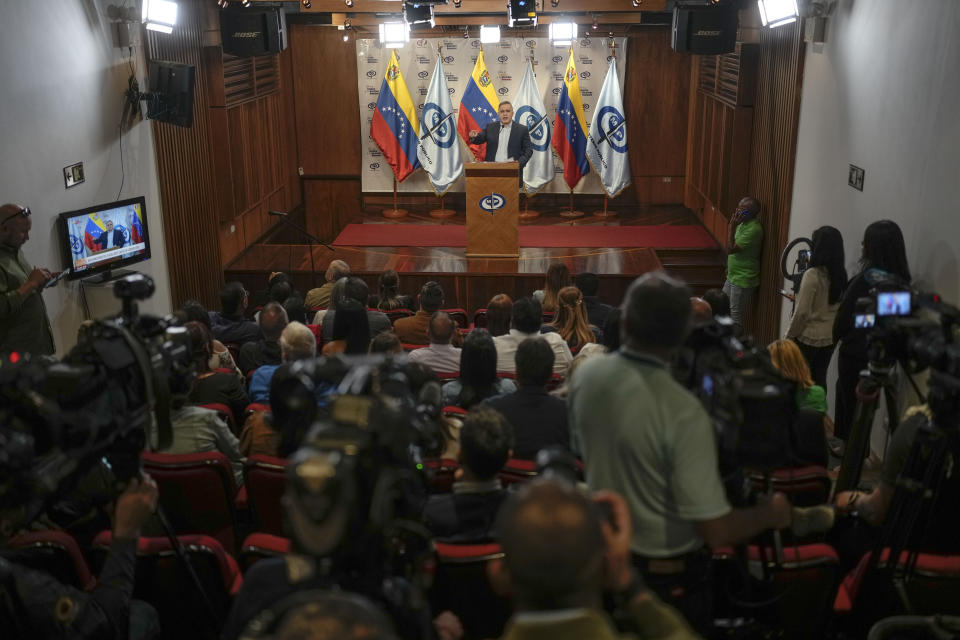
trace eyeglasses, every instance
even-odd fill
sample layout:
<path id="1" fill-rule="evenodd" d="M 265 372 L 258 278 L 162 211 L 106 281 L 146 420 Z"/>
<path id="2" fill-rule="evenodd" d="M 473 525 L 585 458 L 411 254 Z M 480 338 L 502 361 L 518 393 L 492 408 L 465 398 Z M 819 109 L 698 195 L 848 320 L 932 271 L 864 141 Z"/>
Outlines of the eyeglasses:
<path id="1" fill-rule="evenodd" d="M 31 210 L 27 207 L 21 207 L 20 210 L 8 216 L 1 221 L 0 220 L 0 224 L 3 224 L 12 219 L 18 216 L 22 216 L 25 218 L 29 218 L 31 215 Z"/>

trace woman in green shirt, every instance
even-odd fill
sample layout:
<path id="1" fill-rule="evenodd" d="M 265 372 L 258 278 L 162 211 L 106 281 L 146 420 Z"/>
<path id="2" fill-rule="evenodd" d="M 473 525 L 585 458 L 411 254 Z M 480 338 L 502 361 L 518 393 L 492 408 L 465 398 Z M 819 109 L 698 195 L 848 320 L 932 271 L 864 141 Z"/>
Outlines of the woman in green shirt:
<path id="1" fill-rule="evenodd" d="M 797 383 L 796 405 L 798 409 L 809 409 L 825 414 L 827 410 L 827 405 L 825 389 L 813 382 L 808 364 L 796 343 L 788 339 L 782 339 L 769 344 L 768 349 L 772 362 L 784 377 Z"/>

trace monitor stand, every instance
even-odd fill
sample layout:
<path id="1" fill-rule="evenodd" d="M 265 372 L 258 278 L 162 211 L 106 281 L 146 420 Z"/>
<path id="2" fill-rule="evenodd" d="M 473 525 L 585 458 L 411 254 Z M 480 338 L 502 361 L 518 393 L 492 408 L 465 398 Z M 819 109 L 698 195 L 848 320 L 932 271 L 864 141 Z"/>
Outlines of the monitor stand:
<path id="1" fill-rule="evenodd" d="M 135 271 L 127 270 L 108 270 L 108 271 L 82 279 L 83 284 L 95 286 L 104 286 L 109 284 L 114 281 L 135 273 Z"/>

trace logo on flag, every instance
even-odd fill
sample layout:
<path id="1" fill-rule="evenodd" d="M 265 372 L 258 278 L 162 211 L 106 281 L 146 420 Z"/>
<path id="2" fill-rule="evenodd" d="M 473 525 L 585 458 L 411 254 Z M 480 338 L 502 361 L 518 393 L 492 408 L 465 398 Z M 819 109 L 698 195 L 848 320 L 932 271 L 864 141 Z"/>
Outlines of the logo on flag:
<path id="1" fill-rule="evenodd" d="M 566 73 L 565 81 L 568 83 L 574 81 L 576 78 L 576 72 L 575 67 L 569 66 Z"/>
<path id="2" fill-rule="evenodd" d="M 485 68 L 480 75 L 479 82 L 482 87 L 488 87 L 491 83 L 490 75 Z"/>
<path id="3" fill-rule="evenodd" d="M 493 214 L 497 210 L 503 208 L 505 205 L 505 199 L 501 194 L 493 193 L 481 199 L 478 204 L 480 208 Z"/>
<path id="4" fill-rule="evenodd" d="M 73 254 L 78 256 L 82 256 L 84 252 L 84 248 L 79 238 L 75 234 L 70 234 L 69 238 L 71 249 Z"/>
<path id="5" fill-rule="evenodd" d="M 528 194 L 535 193 L 553 179 L 553 155 L 550 148 L 551 138 L 551 127 L 541 95 L 537 86 L 532 63 L 528 63 L 516 95 L 516 120 L 528 129 L 533 152 L 523 171 L 523 185 Z"/>
<path id="6" fill-rule="evenodd" d="M 593 137 L 599 142 L 607 141 L 614 150 L 620 153 L 626 153 L 627 149 L 626 144 L 626 134 L 625 121 L 623 116 L 615 107 L 609 106 L 604 106 L 598 112 L 599 132 Z"/>
<path id="7" fill-rule="evenodd" d="M 387 74 L 387 80 L 395 80 L 400 75 L 400 71 L 398 65 L 392 64 L 388 67 Z M 373 71 L 374 75 L 377 72 Z"/>
<path id="8" fill-rule="evenodd" d="M 457 132 L 441 57 L 438 56 L 435 69 L 428 90 L 428 100 L 424 105 L 420 118 L 420 132 L 416 156 L 427 173 L 432 187 L 437 195 L 442 195 L 463 175 L 464 169 L 459 146 L 457 142 Z"/>
<path id="9" fill-rule="evenodd" d="M 619 83 L 615 64 L 615 60 L 611 60 L 605 80 L 591 122 L 587 151 L 587 156 L 593 168 L 598 174 L 608 196 L 615 197 L 629 185 L 631 180 L 627 147 L 627 132 Z"/>
<path id="10" fill-rule="evenodd" d="M 438 147 L 443 148 L 448 148 L 452 146 L 456 139 L 455 130 L 452 123 L 452 113 L 444 114 L 443 110 L 436 103 L 428 103 L 424 105 L 424 112 L 422 116 L 422 121 L 428 128 L 423 135 L 429 136 Z"/>
<path id="11" fill-rule="evenodd" d="M 532 147 L 536 151 L 546 151 L 550 145 L 551 134 L 548 119 L 531 106 L 525 105 L 517 109 L 516 116 L 516 120 L 526 126 L 530 134 Z"/>

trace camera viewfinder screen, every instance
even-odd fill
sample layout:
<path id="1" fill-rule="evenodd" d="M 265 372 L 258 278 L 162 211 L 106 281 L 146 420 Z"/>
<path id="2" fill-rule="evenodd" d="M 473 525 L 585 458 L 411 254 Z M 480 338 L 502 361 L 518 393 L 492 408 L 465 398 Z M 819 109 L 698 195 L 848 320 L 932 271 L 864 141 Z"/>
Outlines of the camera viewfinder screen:
<path id="1" fill-rule="evenodd" d="M 877 294 L 877 315 L 884 316 L 903 316 L 911 314 L 911 294 L 907 291 L 899 292 L 882 292 Z"/>
<path id="2" fill-rule="evenodd" d="M 875 318 L 874 314 L 859 314 L 855 316 L 855 321 L 854 326 L 856 329 L 871 328 L 875 326 Z"/>

